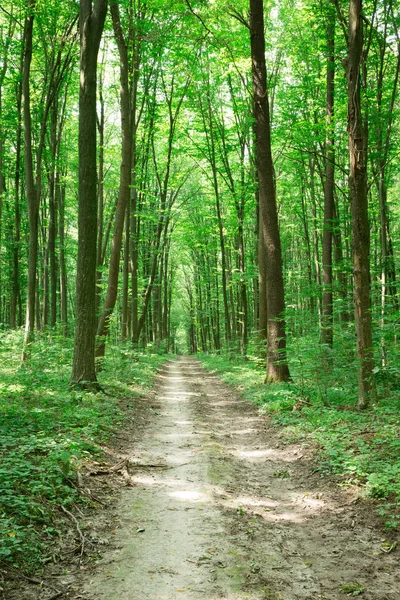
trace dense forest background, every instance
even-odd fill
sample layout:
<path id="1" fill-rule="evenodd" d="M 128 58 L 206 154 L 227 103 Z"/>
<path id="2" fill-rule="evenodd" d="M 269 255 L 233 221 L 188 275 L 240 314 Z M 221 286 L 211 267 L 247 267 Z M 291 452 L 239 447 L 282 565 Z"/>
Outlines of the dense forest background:
<path id="1" fill-rule="evenodd" d="M 19 347 L 24 367 L 47 356 L 42 346 L 59 348 L 59 360 L 72 369 L 71 384 L 97 384 L 96 370 L 107 369 L 107 344 L 120 345 L 127 351 L 151 350 L 161 353 L 215 353 L 228 356 L 232 366 L 239 355 L 258 368 L 268 359 L 285 367 L 276 380 L 293 380 L 301 407 L 310 405 L 366 408 L 377 401 L 396 408 L 400 363 L 398 344 L 399 302 L 400 150 L 399 127 L 400 16 L 394 0 L 364 1 L 320 0 L 250 2 L 242 0 L 132 0 L 106 1 L 5 0 L 0 7 L 0 317 L 2 351 L 12 353 Z M 262 170 L 260 166 L 261 140 L 257 107 L 266 101 L 272 171 L 270 176 L 279 224 L 282 289 L 271 274 L 280 261 L 272 259 L 271 240 L 266 236 Z M 255 37 L 261 33 L 265 34 L 266 92 L 258 96 Z M 275 322 L 282 328 L 268 342 Z M 291 407 L 287 390 L 282 403 Z"/>
<path id="2" fill-rule="evenodd" d="M 254 113 L 248 9 L 246 3 L 128 2 L 111 3 L 98 56 L 97 81 L 97 195 L 90 209 L 98 211 L 88 227 L 96 227 L 96 288 L 95 312 L 98 317 L 98 355 L 104 354 L 104 341 L 109 332 L 114 340 L 131 340 L 134 345 L 190 352 L 228 349 L 246 354 L 256 344 L 262 354 L 264 295 L 258 279 L 265 263 L 259 233 L 259 189 L 256 165 Z M 349 186 L 348 68 L 350 52 L 347 7 L 337 2 L 265 3 L 266 61 L 273 162 L 282 249 L 287 333 L 292 346 L 288 360 L 294 360 L 302 340 L 329 353 L 344 355 L 346 363 L 355 357 L 353 296 L 352 219 Z M 27 328 L 32 332 L 50 327 L 68 336 L 74 331 L 78 243 L 79 7 L 77 3 L 32 2 L 1 4 L 0 187 L 1 209 L 0 319 L 3 329 L 23 327 L 28 306 Z M 361 21 L 364 32 L 357 80 L 362 138 L 369 217 L 368 234 L 361 243 L 370 261 L 374 373 L 396 373 L 397 280 L 398 180 L 398 137 L 399 17 L 391 1 L 364 3 Z"/>

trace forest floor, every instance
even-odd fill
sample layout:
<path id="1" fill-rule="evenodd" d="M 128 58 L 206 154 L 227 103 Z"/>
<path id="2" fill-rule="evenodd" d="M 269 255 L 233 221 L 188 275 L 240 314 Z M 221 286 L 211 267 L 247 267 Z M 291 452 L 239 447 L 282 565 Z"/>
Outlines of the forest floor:
<path id="1" fill-rule="evenodd" d="M 99 498 L 113 497 L 107 508 L 82 517 L 76 524 L 76 533 L 85 538 L 85 549 L 96 548 L 91 561 L 86 560 L 80 565 L 65 562 L 50 568 L 43 578 L 44 585 L 31 585 L 19 579 L 8 589 L 6 600 L 71 598 L 89 600 L 170 600 L 181 598 L 196 600 L 299 600 L 336 599 L 360 595 L 366 600 L 396 600 L 400 598 L 400 575 L 396 534 L 384 532 L 371 504 L 357 501 L 356 491 L 339 489 L 330 479 L 320 477 L 310 449 L 286 442 L 277 428 L 252 405 L 212 374 L 206 372 L 196 359 L 184 357 L 168 362 L 159 370 L 155 393 L 126 407 L 130 417 L 107 451 L 115 470 L 93 463 L 83 475 L 84 485 L 93 486 Z"/>

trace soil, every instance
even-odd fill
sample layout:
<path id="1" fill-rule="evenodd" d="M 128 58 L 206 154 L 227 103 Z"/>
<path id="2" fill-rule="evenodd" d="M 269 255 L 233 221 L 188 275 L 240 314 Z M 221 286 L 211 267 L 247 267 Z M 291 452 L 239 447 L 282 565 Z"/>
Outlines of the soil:
<path id="1" fill-rule="evenodd" d="M 80 565 L 64 562 L 50 568 L 42 579 L 42 585 L 30 585 L 17 577 L 7 588 L 5 599 L 49 600 L 57 597 L 90 600 L 172 600 L 183 598 L 194 600 L 332 600 L 360 595 L 365 600 L 400 600 L 400 575 L 395 535 L 383 531 L 372 505 L 359 500 L 356 491 L 339 489 L 335 483 L 319 475 L 311 451 L 299 445 L 288 445 L 277 428 L 271 426 L 266 417 L 215 376 L 206 372 L 196 359 L 183 357 L 165 364 L 158 374 L 155 395 L 140 399 L 126 408 L 131 417 L 108 451 L 119 472 L 100 473 L 103 465 L 93 465 L 83 478 L 85 487 L 100 499 L 113 498 L 107 507 L 90 515 L 76 515 L 90 557 Z"/>

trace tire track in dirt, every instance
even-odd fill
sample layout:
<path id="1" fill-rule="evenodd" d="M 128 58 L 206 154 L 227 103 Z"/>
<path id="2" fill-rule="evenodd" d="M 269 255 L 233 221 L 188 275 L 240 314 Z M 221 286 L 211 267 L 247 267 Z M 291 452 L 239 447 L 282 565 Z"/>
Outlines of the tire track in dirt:
<path id="1" fill-rule="evenodd" d="M 386 554 L 381 549 L 383 536 L 364 506 L 354 505 L 352 496 L 330 485 L 313 474 L 313 465 L 299 445 L 283 445 L 278 432 L 251 406 L 214 376 L 206 372 L 195 359 L 182 358 L 168 363 L 160 370 L 157 387 L 157 401 L 147 408 L 151 418 L 147 427 L 128 452 L 139 463 L 152 466 L 135 469 L 132 475 L 133 487 L 124 490 L 117 508 L 119 519 L 115 548 L 106 553 L 84 584 L 84 597 L 91 600 L 174 600 L 181 597 L 196 600 L 309 600 L 346 598 L 341 586 L 359 582 L 364 600 L 394 600 L 400 598 L 400 584 L 397 552 Z"/>

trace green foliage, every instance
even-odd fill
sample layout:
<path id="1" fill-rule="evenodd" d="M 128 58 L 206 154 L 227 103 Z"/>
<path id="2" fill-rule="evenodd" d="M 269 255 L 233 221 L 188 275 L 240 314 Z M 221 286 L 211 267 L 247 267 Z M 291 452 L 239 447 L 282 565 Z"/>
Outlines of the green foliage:
<path id="1" fill-rule="evenodd" d="M 108 438 L 115 427 L 122 423 L 123 417 L 118 401 L 120 397 L 132 396 L 151 385 L 155 368 L 166 359 L 158 355 L 133 354 L 125 348 L 112 348 L 100 377 L 101 385 L 105 387 L 106 393 L 95 394 L 68 390 L 72 352 L 72 341 L 44 334 L 37 338 L 29 367 L 18 368 L 19 350 L 21 346 L 21 334 L 14 332 L 0 335 L 0 444 L 1 450 L 0 483 L 0 559 L 11 561 L 29 570 L 35 567 L 44 556 L 46 539 L 52 538 L 58 534 L 55 524 L 57 506 L 62 505 L 67 507 L 73 503 L 83 501 L 75 486 L 76 471 L 87 458 L 103 453 L 99 445 Z"/>
<path id="2" fill-rule="evenodd" d="M 349 596 L 355 597 L 360 595 L 365 592 L 365 587 L 360 583 L 356 581 L 348 584 L 345 584 L 340 587 L 340 591 L 345 594 Z"/>
<path id="3" fill-rule="evenodd" d="M 399 525 L 400 493 L 400 389 L 395 387 L 388 389 L 384 383 L 377 389 L 381 396 L 378 403 L 367 412 L 355 411 L 356 379 L 356 368 L 353 362 L 346 360 L 348 353 L 346 334 L 341 343 L 337 344 L 338 349 L 327 359 L 326 353 L 322 353 L 311 336 L 305 336 L 293 344 L 290 353 L 294 358 L 290 366 L 295 383 L 264 386 L 264 364 L 257 357 L 251 356 L 246 360 L 225 356 L 202 355 L 202 361 L 207 368 L 220 374 L 227 383 L 239 388 L 245 397 L 261 407 L 271 418 L 273 423 L 281 427 L 287 442 L 312 443 L 319 453 L 318 471 L 322 477 L 332 473 L 337 476 L 341 485 L 358 485 L 362 495 L 374 498 L 388 528 L 395 528 Z"/>

